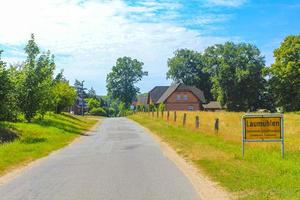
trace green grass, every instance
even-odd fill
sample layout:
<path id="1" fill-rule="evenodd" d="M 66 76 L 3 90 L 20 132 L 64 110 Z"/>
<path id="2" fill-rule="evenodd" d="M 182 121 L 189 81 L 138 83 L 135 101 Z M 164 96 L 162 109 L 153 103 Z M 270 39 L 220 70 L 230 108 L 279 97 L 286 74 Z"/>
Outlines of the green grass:
<path id="1" fill-rule="evenodd" d="M 279 144 L 271 144 L 266 148 L 265 144 L 263 147 L 246 145 L 246 152 L 244 160 L 241 155 L 241 142 L 227 140 L 220 136 L 209 134 L 205 134 L 198 131 L 185 128 L 175 124 L 171 124 L 163 120 L 150 117 L 144 114 L 135 115 L 128 117 L 148 128 L 154 133 L 161 137 L 164 141 L 168 143 L 181 155 L 192 162 L 205 173 L 215 181 L 219 182 L 221 186 L 226 188 L 240 199 L 300 199 L 300 152 L 297 147 L 295 150 L 287 150 L 285 160 L 281 159 Z"/>
<path id="2" fill-rule="evenodd" d="M 91 128 L 98 120 L 98 119 L 90 117 L 85 117 L 73 116 L 66 114 L 56 115 L 58 114 L 47 114 L 44 120 L 36 120 L 32 123 L 20 122 L 15 123 L 7 122 L 0 122 L 0 128 L 2 139 L 4 138 L 11 141 L 0 144 L 0 174 L 3 174 L 8 171 L 15 168 L 47 155 L 51 152 L 65 146 L 78 136 L 83 134 Z"/>

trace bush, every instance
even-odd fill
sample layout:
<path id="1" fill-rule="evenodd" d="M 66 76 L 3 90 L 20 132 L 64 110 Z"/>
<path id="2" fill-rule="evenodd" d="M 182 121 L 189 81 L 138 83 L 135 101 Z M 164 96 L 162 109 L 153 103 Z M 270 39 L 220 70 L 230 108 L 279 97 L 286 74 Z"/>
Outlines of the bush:
<path id="1" fill-rule="evenodd" d="M 103 108 L 99 107 L 98 108 L 94 108 L 89 111 L 89 114 L 96 116 L 106 116 L 106 112 Z"/>

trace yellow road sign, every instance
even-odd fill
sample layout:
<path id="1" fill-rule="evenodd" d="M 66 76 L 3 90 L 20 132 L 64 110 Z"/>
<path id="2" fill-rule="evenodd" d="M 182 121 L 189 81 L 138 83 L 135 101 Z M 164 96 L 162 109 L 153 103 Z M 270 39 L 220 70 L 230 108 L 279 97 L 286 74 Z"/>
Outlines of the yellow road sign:
<path id="1" fill-rule="evenodd" d="M 247 117 L 249 118 L 244 118 L 245 122 L 244 121 L 245 126 L 245 130 L 244 139 L 262 139 L 260 140 L 269 139 L 281 139 L 281 117 Z"/>
<path id="2" fill-rule="evenodd" d="M 244 144 L 248 142 L 281 142 L 282 152 L 282 159 L 284 156 L 284 130 L 283 115 L 281 114 L 272 114 L 268 113 L 262 114 L 250 114 L 248 113 L 243 116 L 242 121 L 243 128 L 242 133 L 242 153 L 244 158 Z"/>

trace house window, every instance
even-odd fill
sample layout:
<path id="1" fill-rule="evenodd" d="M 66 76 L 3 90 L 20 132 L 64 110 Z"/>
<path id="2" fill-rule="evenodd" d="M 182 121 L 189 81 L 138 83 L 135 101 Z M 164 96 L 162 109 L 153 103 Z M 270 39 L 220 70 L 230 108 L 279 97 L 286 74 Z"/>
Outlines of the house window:
<path id="1" fill-rule="evenodd" d="M 190 111 L 194 110 L 193 107 L 194 106 L 188 106 L 188 110 Z"/>
<path id="2" fill-rule="evenodd" d="M 183 96 L 184 101 L 187 101 L 188 100 L 188 96 L 186 95 Z"/>
<path id="3" fill-rule="evenodd" d="M 177 95 L 176 98 L 176 100 L 180 101 L 181 100 L 181 96 L 179 95 Z"/>

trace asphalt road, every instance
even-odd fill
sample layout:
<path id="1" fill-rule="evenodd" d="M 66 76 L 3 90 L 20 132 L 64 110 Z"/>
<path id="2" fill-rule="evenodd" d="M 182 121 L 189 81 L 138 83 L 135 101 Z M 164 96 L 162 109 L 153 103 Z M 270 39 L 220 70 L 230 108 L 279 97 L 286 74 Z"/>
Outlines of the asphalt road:
<path id="1" fill-rule="evenodd" d="M 126 118 L 111 118 L 103 120 L 102 125 L 98 127 L 88 136 L 84 136 L 80 141 L 73 144 L 58 152 L 51 155 L 37 164 L 25 170 L 16 177 L 0 186 L 0 200 L 7 200 L 99 200 L 103 199 L 112 200 L 145 200 L 150 199 L 157 200 L 161 199 L 166 200 L 184 200 L 199 199 L 190 182 L 174 164 L 163 155 L 158 144 L 142 128 Z"/>

